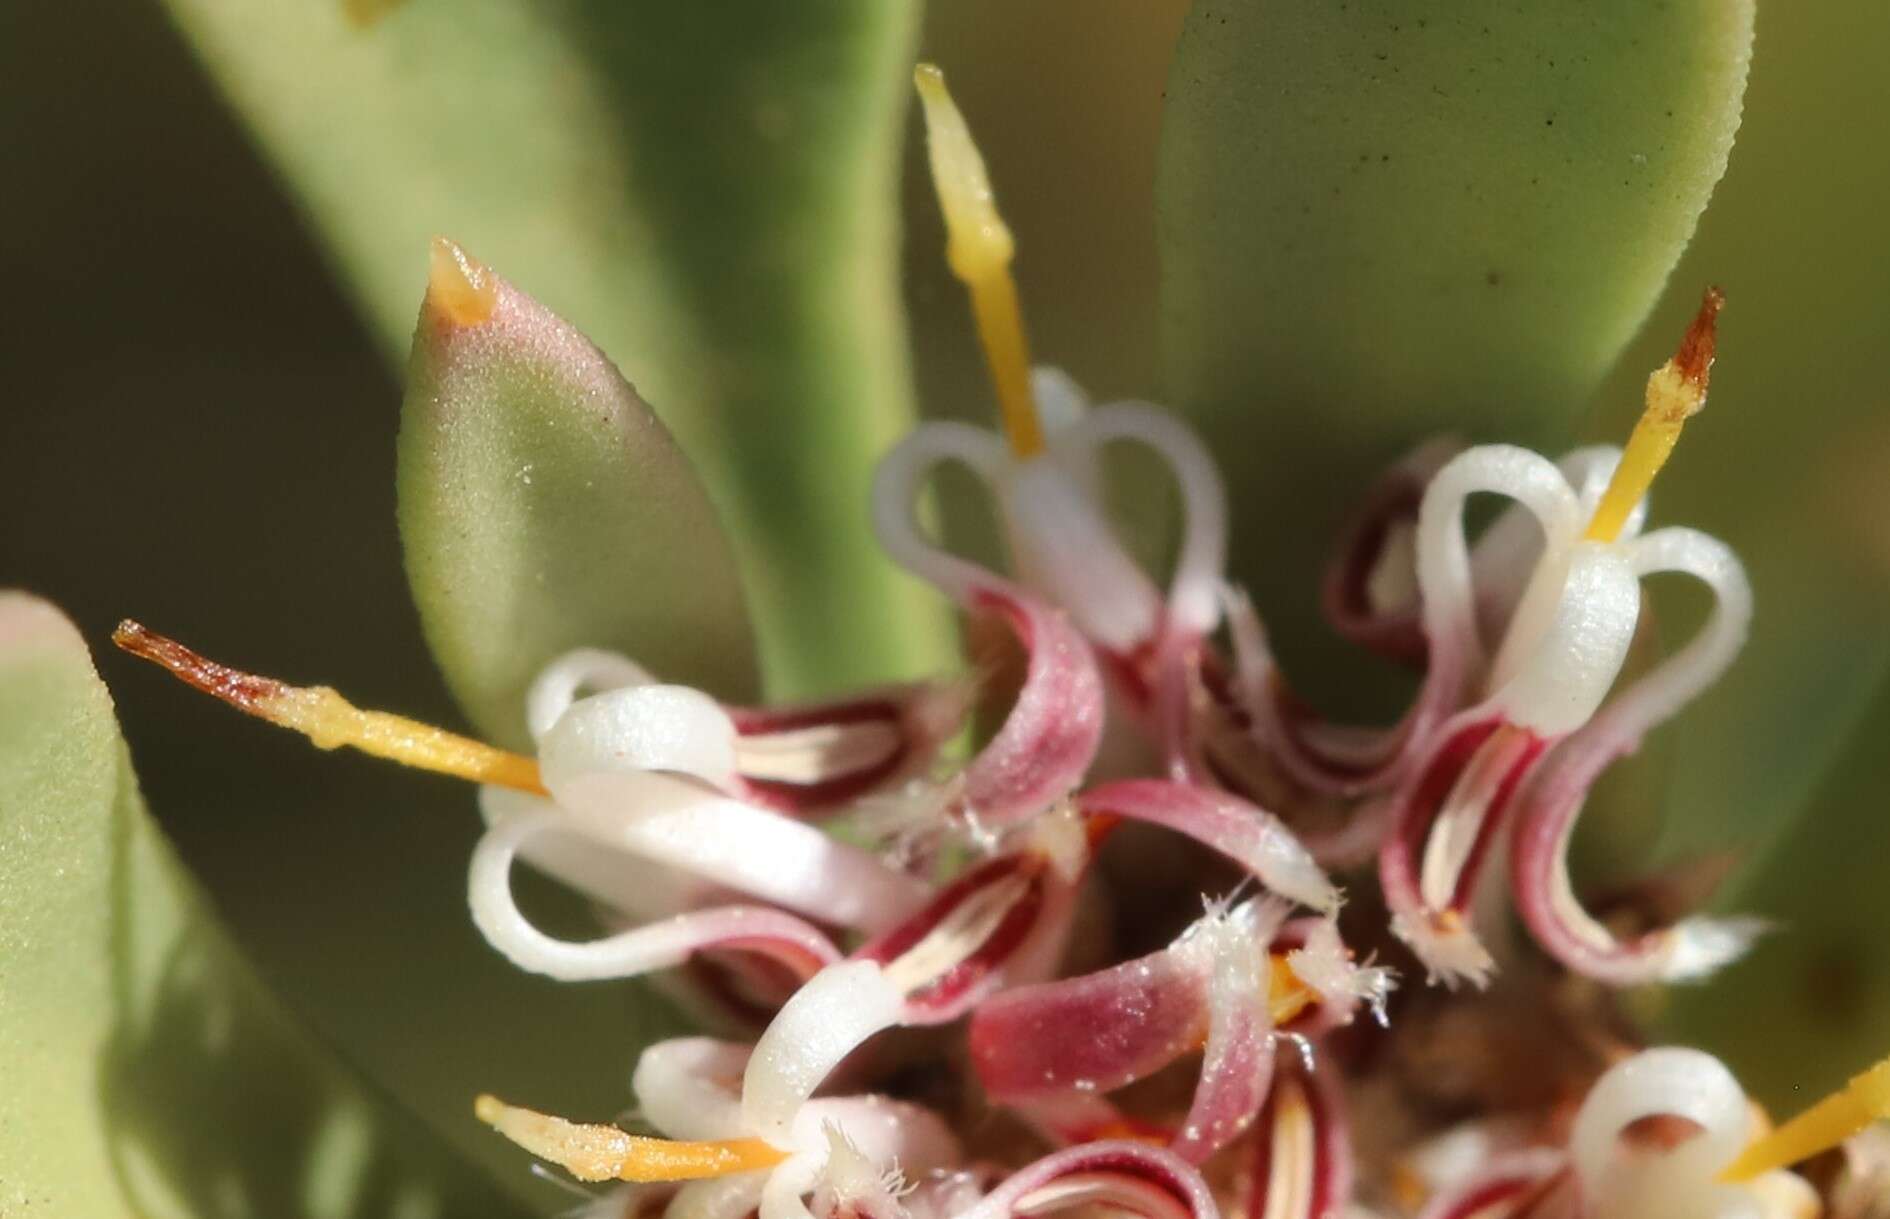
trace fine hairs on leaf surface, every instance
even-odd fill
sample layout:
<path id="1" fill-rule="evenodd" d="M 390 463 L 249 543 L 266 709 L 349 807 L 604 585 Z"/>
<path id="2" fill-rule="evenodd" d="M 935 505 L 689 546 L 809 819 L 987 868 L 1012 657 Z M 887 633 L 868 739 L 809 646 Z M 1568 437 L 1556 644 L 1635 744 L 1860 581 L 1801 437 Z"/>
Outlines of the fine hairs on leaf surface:
<path id="1" fill-rule="evenodd" d="M 0 1031 L 0 1212 L 67 1216 L 261 1214 L 284 1217 L 375 1213 L 498 1217 L 518 1213 L 479 1173 L 453 1157 L 306 1034 L 249 971 L 144 810 L 109 700 L 78 634 L 55 608 L 22 593 L 0 592 L 0 808 Z"/>
<path id="2" fill-rule="evenodd" d="M 167 6 L 309 215 L 392 357 L 410 337 L 419 268 L 431 236 L 448 233 L 568 318 L 630 375 L 693 460 L 728 527 L 753 606 L 764 671 L 774 692 L 792 697 L 934 668 L 950 654 L 946 615 L 876 558 L 861 513 L 872 461 L 912 420 L 912 398 L 896 279 L 896 168 L 906 64 L 917 12 L 910 0 L 853 0 L 807 8 L 759 2 L 707 7 L 593 0 L 544 8 L 495 0 L 403 4 L 359 29 L 336 2 L 259 8 L 238 0 L 174 0 Z"/>
<path id="3" fill-rule="evenodd" d="M 1531 6 L 1484 0 L 1423 12 L 1305 0 L 1203 0 L 1191 9 L 1169 77 L 1158 185 L 1166 391 L 1226 455 L 1249 568 L 1261 561 L 1309 587 L 1319 549 L 1337 526 L 1329 485 L 1354 486 L 1416 439 L 1446 427 L 1472 439 L 1559 440 L 1653 305 L 1725 166 L 1739 119 L 1753 29 L 1752 0 Z M 1262 606 L 1292 649 L 1317 640 L 1310 596 L 1292 604 L 1262 591 Z"/>

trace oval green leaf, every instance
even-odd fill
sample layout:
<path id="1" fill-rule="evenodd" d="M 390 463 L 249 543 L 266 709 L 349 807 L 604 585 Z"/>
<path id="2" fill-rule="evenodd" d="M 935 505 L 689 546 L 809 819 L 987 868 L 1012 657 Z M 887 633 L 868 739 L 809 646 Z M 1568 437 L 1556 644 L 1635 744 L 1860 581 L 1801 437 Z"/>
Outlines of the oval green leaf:
<path id="1" fill-rule="evenodd" d="M 1655 301 L 1725 166 L 1740 112 L 1753 29 L 1753 0 L 1606 1 L 1575 6 L 1486 0 L 1439 6 L 1338 5 L 1320 0 L 1198 0 L 1188 15 L 1171 72 L 1158 181 L 1165 374 L 1170 395 L 1201 422 L 1229 465 L 1244 553 L 1296 590 L 1290 603 L 1265 583 L 1256 594 L 1293 645 L 1310 623 L 1315 565 L 1345 509 L 1375 468 L 1422 435 L 1455 430 L 1476 438 L 1558 442 Z"/>
<path id="2" fill-rule="evenodd" d="M 403 351 L 414 317 L 416 255 L 434 233 L 449 233 L 517 276 L 622 364 L 690 454 L 725 520 L 752 597 L 764 666 L 774 693 L 788 696 L 928 671 L 951 655 L 944 606 L 876 553 L 865 511 L 873 462 L 912 424 L 913 401 L 897 283 L 897 150 L 917 7 L 914 0 L 850 0 L 807 7 L 756 0 L 714 5 L 586 0 L 535 6 L 504 0 L 409 0 L 366 29 L 350 21 L 340 0 L 260 7 L 244 0 L 168 0 L 168 7 L 310 217 L 391 356 Z"/>
<path id="3" fill-rule="evenodd" d="M 414 339 L 398 449 L 399 519 L 409 580 L 427 638 L 457 699 L 483 734 L 512 747 L 525 747 L 524 701 L 527 685 L 546 662 L 575 647 L 606 647 L 632 656 L 661 678 L 702 687 L 734 699 L 754 693 L 753 654 L 735 562 L 710 503 L 671 436 L 610 361 L 570 324 L 442 239 L 435 245 L 435 269 Z"/>
<path id="4" fill-rule="evenodd" d="M 243 1214 L 336 1219 L 358 1216 L 500 1216 L 521 1214 L 478 1172 L 455 1159 L 312 1040 L 248 970 L 144 809 L 110 702 L 75 629 L 52 606 L 23 594 L 0 591 L 0 928 L 0 1211 L 6 1214 L 200 1216 Z"/>

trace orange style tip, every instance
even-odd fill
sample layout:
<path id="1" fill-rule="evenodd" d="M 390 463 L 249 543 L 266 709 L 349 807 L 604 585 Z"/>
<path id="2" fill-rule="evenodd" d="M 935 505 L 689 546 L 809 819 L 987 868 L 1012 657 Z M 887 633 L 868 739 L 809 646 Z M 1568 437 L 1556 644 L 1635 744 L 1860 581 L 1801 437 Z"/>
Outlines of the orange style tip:
<path id="1" fill-rule="evenodd" d="M 282 683 L 236 670 L 211 660 L 177 641 L 162 635 L 133 620 L 120 621 L 112 636 L 113 643 L 125 652 L 159 665 L 187 684 L 253 714 L 259 713 L 258 703 L 283 692 Z"/>
<path id="2" fill-rule="evenodd" d="M 486 266 L 469 255 L 461 246 L 447 238 L 435 236 L 431 243 L 427 294 L 426 299 L 429 306 L 455 325 L 465 327 L 481 325 L 490 319 L 497 307 L 498 287 L 496 278 Z"/>
<path id="3" fill-rule="evenodd" d="M 1673 365 L 1681 377 L 1704 397 L 1716 351 L 1718 317 L 1725 303 L 1725 295 L 1718 286 L 1709 286 L 1704 292 L 1699 310 L 1684 336 L 1673 358 Z"/>
<path id="4" fill-rule="evenodd" d="M 489 1125 L 496 1125 L 508 1107 L 493 1094 L 481 1094 L 474 1099 L 473 1111 L 477 1120 Z"/>

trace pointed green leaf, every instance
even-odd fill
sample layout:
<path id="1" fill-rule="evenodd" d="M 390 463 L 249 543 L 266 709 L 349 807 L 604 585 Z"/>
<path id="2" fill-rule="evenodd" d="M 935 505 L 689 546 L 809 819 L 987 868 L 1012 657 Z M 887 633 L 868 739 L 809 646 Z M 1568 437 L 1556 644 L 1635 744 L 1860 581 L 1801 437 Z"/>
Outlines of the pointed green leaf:
<path id="1" fill-rule="evenodd" d="M 753 652 L 734 560 L 711 506 L 671 436 L 615 367 L 570 324 L 444 240 L 436 243 L 435 269 L 414 340 L 398 450 L 399 519 L 410 583 L 429 643 L 460 703 L 483 733 L 514 747 L 525 745 L 524 692 L 539 668 L 564 651 L 583 646 L 610 648 L 634 657 L 658 676 L 740 698 L 754 692 Z"/>
<path id="2" fill-rule="evenodd" d="M 752 597 L 766 673 L 783 693 L 913 673 L 945 659 L 948 637 L 943 607 L 876 554 L 865 513 L 872 463 L 912 421 L 912 400 L 896 285 L 895 159 L 916 6 L 913 0 L 826 0 L 813 6 L 756 0 L 721 6 L 597 0 L 538 6 L 503 0 L 409 0 L 366 30 L 350 24 L 339 1 L 259 6 L 243 0 L 169 0 L 169 7 L 307 210 L 391 353 L 402 349 L 411 330 L 419 255 L 433 233 L 452 233 L 577 323 L 628 372 L 695 460 L 730 530 Z"/>
<path id="3" fill-rule="evenodd" d="M 197 1216 L 246 1215 L 340 1219 L 350 1216 L 494 1216 L 518 1213 L 478 1173 L 455 1160 L 312 1041 L 248 971 L 144 811 L 108 697 L 74 628 L 51 606 L 20 593 L 0 593 L 0 998 L 0 1214 Z"/>
<path id="4" fill-rule="evenodd" d="M 1245 553 L 1305 592 L 1288 609 L 1287 631 L 1303 630 L 1313 599 L 1310 574 L 1341 513 L 1375 467 L 1420 436 L 1449 429 L 1480 438 L 1557 442 L 1653 304 L 1725 166 L 1739 116 L 1753 27 L 1753 0 L 1612 0 L 1575 6 L 1483 0 L 1440 6 L 1337 5 L 1323 0 L 1198 0 L 1188 15 L 1171 72 L 1158 183 L 1165 371 L 1170 395 L 1199 419 L 1228 461 Z M 1262 587 L 1263 610 L 1281 609 Z"/>

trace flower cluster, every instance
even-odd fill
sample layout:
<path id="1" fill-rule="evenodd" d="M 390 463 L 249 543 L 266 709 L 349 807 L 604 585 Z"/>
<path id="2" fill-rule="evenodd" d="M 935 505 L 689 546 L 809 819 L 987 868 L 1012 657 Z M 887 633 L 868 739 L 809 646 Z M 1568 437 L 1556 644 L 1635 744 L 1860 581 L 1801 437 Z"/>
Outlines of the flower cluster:
<path id="1" fill-rule="evenodd" d="M 1600 773 L 1719 676 L 1742 646 L 1752 603 L 1741 564 L 1724 544 L 1686 527 L 1644 529 L 1646 489 L 1707 392 L 1720 296 L 1711 292 L 1674 358 L 1649 379 L 1646 414 L 1624 449 L 1582 448 L 1556 461 L 1511 446 L 1428 444 L 1388 472 L 1338 550 L 1323 596 L 1338 631 L 1422 673 L 1408 711 L 1387 729 L 1325 722 L 1292 692 L 1251 602 L 1227 581 L 1225 497 L 1214 459 L 1182 421 L 1146 403 L 1090 406 L 1062 373 L 1029 367 L 1003 229 L 975 146 L 934 70 L 919 73 L 954 269 L 969 287 L 1004 413 L 1001 434 L 951 422 L 922 425 L 883 460 L 871 509 L 885 551 L 972 617 L 1002 626 L 1022 660 L 1015 682 L 927 681 L 796 707 L 732 707 L 607 651 L 573 651 L 542 670 L 525 708 L 536 757 L 522 757 L 219 665 L 130 623 L 118 641 L 238 706 L 309 734 L 477 780 L 488 827 L 469 869 L 471 917 L 493 946 L 521 968 L 569 983 L 649 975 L 726 1040 L 690 1036 L 644 1049 L 632 1083 L 644 1134 L 579 1124 L 482 1096 L 477 1112 L 504 1135 L 583 1181 L 625 1181 L 595 1213 L 691 1219 L 1000 1219 L 1094 1204 L 1158 1219 L 1208 1219 L 1225 1206 L 1256 1219 L 1406 1212 L 1432 1216 L 1778 1216 L 1817 1213 L 1822 1195 L 1785 1167 L 1844 1139 L 1884 1105 L 1885 1071 L 1771 1134 L 1725 1067 L 1697 1050 L 1637 1049 L 1608 1019 L 1607 988 L 1700 978 L 1739 954 L 1759 928 L 1753 920 L 1597 918 L 1574 894 L 1566 854 L 1586 794 Z M 1102 450 L 1141 445 L 1171 470 L 1186 519 L 1166 588 L 1131 556 L 1100 494 Z M 916 507 L 940 464 L 959 463 L 989 488 L 1008 536 L 1010 567 L 1001 573 L 948 550 L 924 531 Z M 1714 597 L 1703 626 L 1668 656 L 1624 680 L 1648 575 L 1689 574 Z M 587 943 L 547 936 L 515 904 L 510 875 L 519 858 L 598 904 L 611 931 Z M 1520 1043 L 1554 1096 L 1500 1114 L 1476 1062 Z M 434 293 L 449 304 L 478 287 L 487 313 L 509 294 L 459 254 L 436 262 Z M 1399 1088 L 1398 1075 L 1441 1059 L 1467 1081 L 1455 1125 L 1446 1087 Z M 1398 998 L 1377 952 L 1408 953 L 1438 990 Z M 1330 873 L 1376 860 L 1377 894 L 1346 908 Z M 1004 707 L 968 758 L 952 753 L 974 708 Z M 1484 493 L 1511 504 L 1472 540 L 1465 510 Z M 1506 940 L 1505 897 L 1540 951 Z"/>

